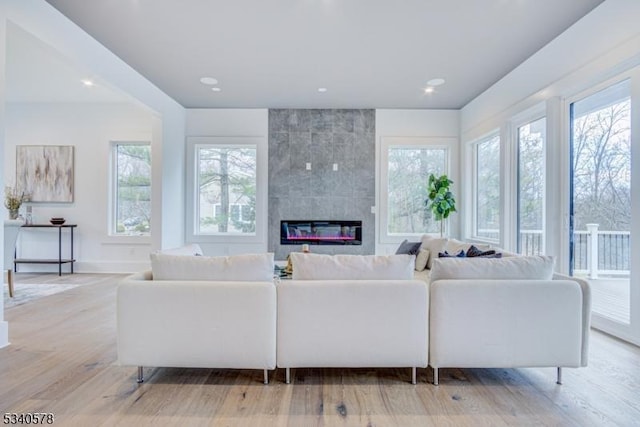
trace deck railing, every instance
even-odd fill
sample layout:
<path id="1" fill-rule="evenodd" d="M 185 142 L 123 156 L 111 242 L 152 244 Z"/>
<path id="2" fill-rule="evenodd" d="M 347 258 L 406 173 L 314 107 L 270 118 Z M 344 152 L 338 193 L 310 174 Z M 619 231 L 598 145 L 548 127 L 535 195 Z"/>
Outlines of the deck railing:
<path id="1" fill-rule="evenodd" d="M 587 230 L 574 231 L 573 248 L 573 263 L 572 268 L 574 273 L 585 274 L 590 278 L 598 278 L 599 274 L 608 275 L 630 275 L 630 231 L 611 231 L 599 230 L 598 224 L 587 224 Z M 520 241 L 521 253 L 525 255 L 536 255 L 544 252 L 543 230 L 520 230 Z M 497 239 L 499 235 L 498 230 L 490 230 L 483 230 L 483 236 Z"/>
<path id="2" fill-rule="evenodd" d="M 598 229 L 598 224 L 587 224 L 587 231 L 575 231 L 573 246 L 574 251 L 573 262 L 573 269 L 574 273 L 586 273 L 590 278 L 597 279 L 599 274 L 612 275 L 630 275 L 630 232 L 626 231 L 604 231 Z"/>

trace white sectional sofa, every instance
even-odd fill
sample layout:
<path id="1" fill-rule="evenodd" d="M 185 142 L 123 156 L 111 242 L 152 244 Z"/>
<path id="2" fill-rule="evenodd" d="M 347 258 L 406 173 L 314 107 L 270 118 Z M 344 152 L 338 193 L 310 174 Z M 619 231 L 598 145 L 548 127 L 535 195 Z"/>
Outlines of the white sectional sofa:
<path id="1" fill-rule="evenodd" d="M 277 343 L 277 366 L 285 369 L 285 382 L 290 383 L 290 368 L 315 367 L 406 367 L 412 370 L 412 383 L 416 383 L 416 368 L 428 366 L 428 324 L 429 294 L 426 282 L 413 279 L 414 257 L 407 255 L 375 256 L 338 255 L 334 256 L 296 253 L 292 253 L 293 280 L 283 280 L 277 285 L 278 309 Z"/>
<path id="2" fill-rule="evenodd" d="M 582 280 L 553 274 L 553 257 L 532 257 L 508 257 L 500 259 L 472 259 L 446 258 L 433 260 L 430 281 L 430 349 L 429 364 L 434 368 L 434 384 L 438 384 L 438 368 L 476 368 L 557 367 L 557 382 L 561 383 L 561 368 L 587 366 L 591 297 L 588 283 Z"/>
<path id="3" fill-rule="evenodd" d="M 204 257 L 198 247 L 151 255 L 152 272 L 139 273 L 123 280 L 117 291 L 118 360 L 121 365 L 138 366 L 138 382 L 143 380 L 143 366 L 264 369 L 264 382 L 268 383 L 268 369 L 285 368 L 285 382 L 291 382 L 291 368 L 324 368 L 409 367 L 415 384 L 417 368 L 433 367 L 435 385 L 441 368 L 557 367 L 560 384 L 562 367 L 587 366 L 591 299 L 588 282 L 554 274 L 554 258 L 510 256 L 494 259 L 438 258 L 437 253 L 448 248 L 451 254 L 468 247 L 457 241 L 424 239 L 419 267 L 415 255 L 361 256 L 292 253 L 293 278 L 273 282 L 273 254 L 253 254 L 228 257 Z M 428 263 L 431 272 L 413 272 Z"/>
<path id="4" fill-rule="evenodd" d="M 268 370 L 276 368 L 276 289 L 273 280 L 273 254 L 245 255 L 230 257 L 181 256 L 162 254 L 152 254 L 152 272 L 140 273 L 124 279 L 117 289 L 117 332 L 119 365 L 138 366 L 138 383 L 143 381 L 143 366 L 248 369 L 264 369 L 264 382 L 268 383 Z"/>

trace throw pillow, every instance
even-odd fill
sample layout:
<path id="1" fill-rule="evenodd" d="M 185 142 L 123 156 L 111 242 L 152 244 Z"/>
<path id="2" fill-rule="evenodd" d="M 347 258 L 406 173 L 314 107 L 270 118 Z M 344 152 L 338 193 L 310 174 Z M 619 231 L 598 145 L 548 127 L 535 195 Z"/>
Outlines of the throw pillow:
<path id="1" fill-rule="evenodd" d="M 479 249 L 475 246 L 471 245 L 467 251 L 466 256 L 469 257 L 486 257 L 484 258 L 490 257 L 497 258 L 501 257 L 501 254 L 495 252 L 497 251 L 493 250 L 487 250 L 483 251 Z"/>
<path id="2" fill-rule="evenodd" d="M 429 256 L 429 251 L 421 248 L 418 253 L 416 257 L 415 266 L 415 270 L 418 271 L 424 271 L 426 267 Z"/>
<path id="3" fill-rule="evenodd" d="M 216 257 L 171 255 L 160 253 L 155 253 L 151 255 L 152 272 L 154 280 L 206 281 L 272 281 L 274 273 L 274 253 L 223 256 Z"/>
<path id="4" fill-rule="evenodd" d="M 480 250 L 485 251 L 491 249 L 490 245 L 486 244 L 473 243 L 464 242 L 456 239 L 450 238 L 447 242 L 444 249 L 450 253 L 457 253 L 461 250 L 467 252 L 470 247 L 474 246 Z"/>
<path id="5" fill-rule="evenodd" d="M 329 255 L 293 252 L 290 255 L 293 267 L 293 274 L 292 279 L 297 280 L 350 280 L 365 279 L 369 280 L 382 279 L 390 279 L 407 280 L 412 279 L 415 266 L 415 255 Z"/>
<path id="6" fill-rule="evenodd" d="M 438 280 L 449 279 L 492 280 L 518 280 L 523 279 L 552 280 L 555 258 L 550 256 L 518 256 L 495 259 L 461 258 L 437 258 L 434 262 L 431 274 L 431 282 Z"/>
<path id="7" fill-rule="evenodd" d="M 466 256 L 464 250 L 461 249 L 458 253 L 454 254 L 449 254 L 448 251 L 440 252 L 439 251 L 438 257 L 441 258 L 455 257 L 459 258 L 463 258 Z"/>
<path id="8" fill-rule="evenodd" d="M 420 249 L 421 243 L 422 242 L 409 242 L 406 238 L 400 245 L 396 251 L 395 254 L 402 254 L 417 255 Z"/>
<path id="9" fill-rule="evenodd" d="M 422 237 L 422 243 L 421 247 L 429 251 L 430 255 L 427 262 L 426 268 L 431 269 L 434 258 L 437 258 L 437 253 L 444 252 L 448 239 L 446 238 L 436 238 L 427 234 Z"/>

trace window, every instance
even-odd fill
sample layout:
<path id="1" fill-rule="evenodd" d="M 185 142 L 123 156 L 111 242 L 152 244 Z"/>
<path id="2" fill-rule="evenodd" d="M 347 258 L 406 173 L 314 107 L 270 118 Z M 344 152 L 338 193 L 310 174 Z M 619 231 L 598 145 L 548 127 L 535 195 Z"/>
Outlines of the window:
<path id="1" fill-rule="evenodd" d="M 623 325 L 632 326 L 632 291 L 630 278 L 634 269 L 633 237 L 635 213 L 632 209 L 632 194 L 638 194 L 637 190 L 633 191 L 632 168 L 632 85 L 630 80 L 626 79 L 573 102 L 570 106 L 571 128 L 571 190 L 570 253 L 571 261 L 570 270 L 575 276 L 586 275 L 592 287 L 593 301 L 593 313 L 600 319 L 606 319 L 617 326 L 605 328 L 615 333 Z"/>
<path id="2" fill-rule="evenodd" d="M 474 147 L 475 161 L 475 177 L 474 181 L 475 197 L 475 214 L 474 237 L 480 238 L 486 240 L 499 241 L 500 237 L 500 139 L 498 134 L 486 138 L 476 143 Z"/>
<path id="3" fill-rule="evenodd" d="M 151 145 L 146 142 L 117 142 L 112 144 L 112 163 L 113 167 L 112 176 L 113 181 L 112 218 L 111 235 L 149 235 L 151 230 Z"/>
<path id="4" fill-rule="evenodd" d="M 517 236 L 518 252 L 527 255 L 536 255 L 544 253 L 544 237 L 545 161 L 546 118 L 541 118 L 519 127 L 517 132 L 518 138 L 518 231 Z"/>
<path id="5" fill-rule="evenodd" d="M 439 176 L 446 173 L 447 148 L 402 147 L 390 146 L 387 152 L 388 181 L 387 228 L 387 234 L 411 234 L 440 233 L 440 222 L 434 220 L 430 209 L 426 207 L 428 178 L 431 173 Z"/>
<path id="6" fill-rule="evenodd" d="M 257 147 L 253 145 L 235 146 L 231 145 L 211 145 L 199 144 L 195 146 L 197 184 L 196 189 L 196 214 L 195 233 L 205 235 L 235 234 L 240 235 L 256 235 L 256 166 Z"/>
<path id="7" fill-rule="evenodd" d="M 427 188 L 430 173 L 438 176 L 445 174 L 454 181 L 452 189 L 456 196 L 457 162 L 459 140 L 452 137 L 381 137 L 379 149 L 379 213 L 378 226 L 379 244 L 396 244 L 406 238 L 415 238 L 424 234 L 440 234 L 440 222 L 434 219 L 431 211 L 425 203 L 428 197 Z M 456 218 L 444 221 L 447 234 L 456 227 Z"/>

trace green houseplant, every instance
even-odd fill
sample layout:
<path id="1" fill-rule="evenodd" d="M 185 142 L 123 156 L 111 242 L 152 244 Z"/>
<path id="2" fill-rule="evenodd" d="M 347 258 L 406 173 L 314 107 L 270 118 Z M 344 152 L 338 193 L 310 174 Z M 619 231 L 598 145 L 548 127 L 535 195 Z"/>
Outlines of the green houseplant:
<path id="1" fill-rule="evenodd" d="M 443 238 L 444 228 L 444 220 L 447 219 L 452 212 L 456 212 L 455 199 L 449 187 L 454 182 L 449 179 L 447 175 L 442 175 L 437 178 L 434 174 L 430 174 L 428 182 L 428 198 L 425 202 L 426 206 L 430 208 L 436 220 L 440 220 L 440 234 Z"/>

